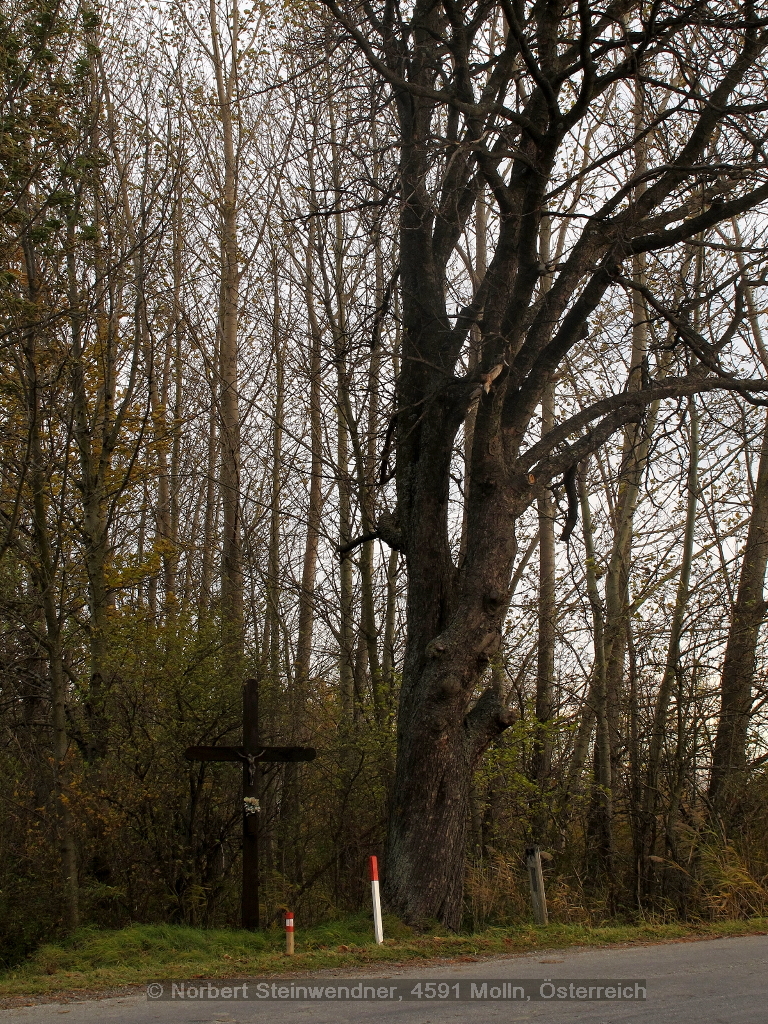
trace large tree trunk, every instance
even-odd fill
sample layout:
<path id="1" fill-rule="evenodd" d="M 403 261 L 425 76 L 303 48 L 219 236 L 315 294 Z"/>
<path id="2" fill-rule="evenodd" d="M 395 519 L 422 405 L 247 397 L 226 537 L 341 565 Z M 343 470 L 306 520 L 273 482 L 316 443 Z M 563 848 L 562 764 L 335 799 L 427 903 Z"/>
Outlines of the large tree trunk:
<path id="1" fill-rule="evenodd" d="M 768 561 L 768 417 L 766 419 L 749 528 L 743 555 L 737 595 L 733 609 L 721 676 L 720 715 L 715 740 L 709 792 L 710 801 L 725 820 L 734 817 L 735 802 L 745 778 L 747 762 L 747 740 L 752 707 L 752 693 L 758 637 L 768 606 L 764 597 L 765 572 Z"/>
<path id="2" fill-rule="evenodd" d="M 752 688 L 759 631 L 768 609 L 764 596 L 765 575 L 768 562 L 768 413 L 763 428 L 763 436 L 749 528 L 743 556 L 737 597 L 733 609 L 721 678 L 720 716 L 715 741 L 709 791 L 709 799 L 725 823 L 734 817 L 735 803 L 734 798 L 745 781 L 748 731 L 752 707 Z M 754 293 L 749 281 L 743 255 L 737 251 L 737 259 L 744 281 L 745 296 L 752 335 L 764 366 L 768 371 L 768 352 L 759 319 Z M 737 222 L 733 220 L 737 245 L 742 242 Z"/>
<path id="3" fill-rule="evenodd" d="M 408 572 L 407 643 L 398 719 L 398 748 L 394 792 L 387 847 L 387 897 L 392 907 L 416 924 L 435 917 L 454 929 L 461 923 L 465 839 L 471 772 L 488 744 L 511 721 L 504 697 L 492 684 L 472 706 L 476 688 L 498 647 L 509 598 L 509 585 L 516 548 L 514 498 L 502 484 L 503 471 L 495 455 L 493 401 L 480 403 L 474 431 L 466 556 L 460 573 L 452 562 L 447 529 L 448 485 L 454 428 L 443 410 L 422 418 L 410 388 L 424 371 L 414 360 L 406 370 L 404 361 L 401 384 L 398 454 L 398 488 L 402 539 Z M 420 281 L 422 264 L 407 266 L 403 253 L 404 281 Z M 404 310 L 415 305 L 413 295 L 404 290 Z"/>

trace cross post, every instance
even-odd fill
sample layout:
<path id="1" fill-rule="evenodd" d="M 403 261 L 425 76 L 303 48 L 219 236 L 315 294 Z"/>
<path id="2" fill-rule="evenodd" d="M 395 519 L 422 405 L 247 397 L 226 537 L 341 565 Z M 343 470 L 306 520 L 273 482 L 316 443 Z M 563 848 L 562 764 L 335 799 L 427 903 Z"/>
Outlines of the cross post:
<path id="1" fill-rule="evenodd" d="M 247 803 L 249 797 L 258 801 L 261 789 L 261 767 L 258 761 L 249 759 L 243 763 L 243 838 L 241 912 L 242 928 L 256 931 L 259 927 L 259 861 L 258 850 L 259 814 L 256 810 L 258 804 L 251 805 Z M 258 680 L 249 678 L 243 687 L 243 746 L 247 757 L 255 755 L 259 748 L 259 733 Z"/>

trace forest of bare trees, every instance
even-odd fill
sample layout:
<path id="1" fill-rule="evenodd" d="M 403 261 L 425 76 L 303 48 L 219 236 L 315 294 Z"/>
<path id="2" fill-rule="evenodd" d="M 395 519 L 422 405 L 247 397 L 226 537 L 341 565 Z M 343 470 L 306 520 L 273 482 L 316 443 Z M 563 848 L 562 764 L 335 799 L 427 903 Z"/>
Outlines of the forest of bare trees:
<path id="1" fill-rule="evenodd" d="M 262 919 L 269 924 L 287 904 L 310 922 L 366 905 L 365 856 L 379 854 L 387 907 L 412 926 L 478 927 L 528 916 L 523 850 L 533 842 L 545 850 L 550 915 L 557 920 L 714 918 L 759 913 L 768 908 L 768 663 L 763 644 L 768 528 L 768 153 L 768 11 L 748 0 L 396 0 L 98 4 L 77 0 L 7 0 L 0 11 L 0 467 L 0 962 L 14 963 L 54 930 L 142 921 L 237 924 L 242 821 L 240 775 L 231 765 L 185 760 L 189 745 L 240 743 L 243 680 L 259 680 L 261 742 L 316 747 L 311 764 L 263 764 L 259 776 Z"/>

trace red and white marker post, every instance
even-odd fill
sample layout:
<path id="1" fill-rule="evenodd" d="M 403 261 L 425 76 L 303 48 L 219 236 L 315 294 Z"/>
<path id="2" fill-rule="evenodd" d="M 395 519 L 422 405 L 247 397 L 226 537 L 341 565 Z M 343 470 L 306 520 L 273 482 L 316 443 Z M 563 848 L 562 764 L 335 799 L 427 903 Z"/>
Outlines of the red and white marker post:
<path id="1" fill-rule="evenodd" d="M 369 857 L 369 875 L 371 883 L 374 923 L 375 940 L 377 944 L 383 944 L 383 929 L 379 886 L 378 863 L 377 858 L 374 854 Z"/>
<path id="2" fill-rule="evenodd" d="M 294 955 L 294 917 L 292 911 L 286 910 L 285 913 L 284 919 L 286 935 L 286 955 Z"/>

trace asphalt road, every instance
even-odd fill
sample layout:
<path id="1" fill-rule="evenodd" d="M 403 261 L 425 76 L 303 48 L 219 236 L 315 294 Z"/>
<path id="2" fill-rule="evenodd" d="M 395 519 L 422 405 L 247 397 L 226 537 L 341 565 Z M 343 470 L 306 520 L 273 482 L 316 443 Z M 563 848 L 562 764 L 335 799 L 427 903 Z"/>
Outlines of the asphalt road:
<path id="1" fill-rule="evenodd" d="M 195 1001 L 151 1001 L 145 994 L 64 1004 L 49 1004 L 0 1010 L 0 1024 L 185 1024 L 391 1024 L 499 1024 L 519 1021 L 534 1024 L 640 1024 L 766 1024 L 768 1020 L 768 935 L 604 950 L 576 949 L 396 971 L 385 974 L 332 972 L 312 976 L 315 985 L 322 976 L 324 985 L 359 984 L 362 978 L 375 979 L 369 983 L 384 988 L 389 978 L 401 991 L 417 978 L 461 986 L 460 991 L 470 988 L 470 978 L 482 985 L 482 979 L 522 979 L 526 992 L 538 992 L 537 979 L 600 979 L 604 985 L 618 979 L 646 979 L 646 1001 L 510 1000 L 429 1001 L 421 1000 L 362 1002 Z"/>

